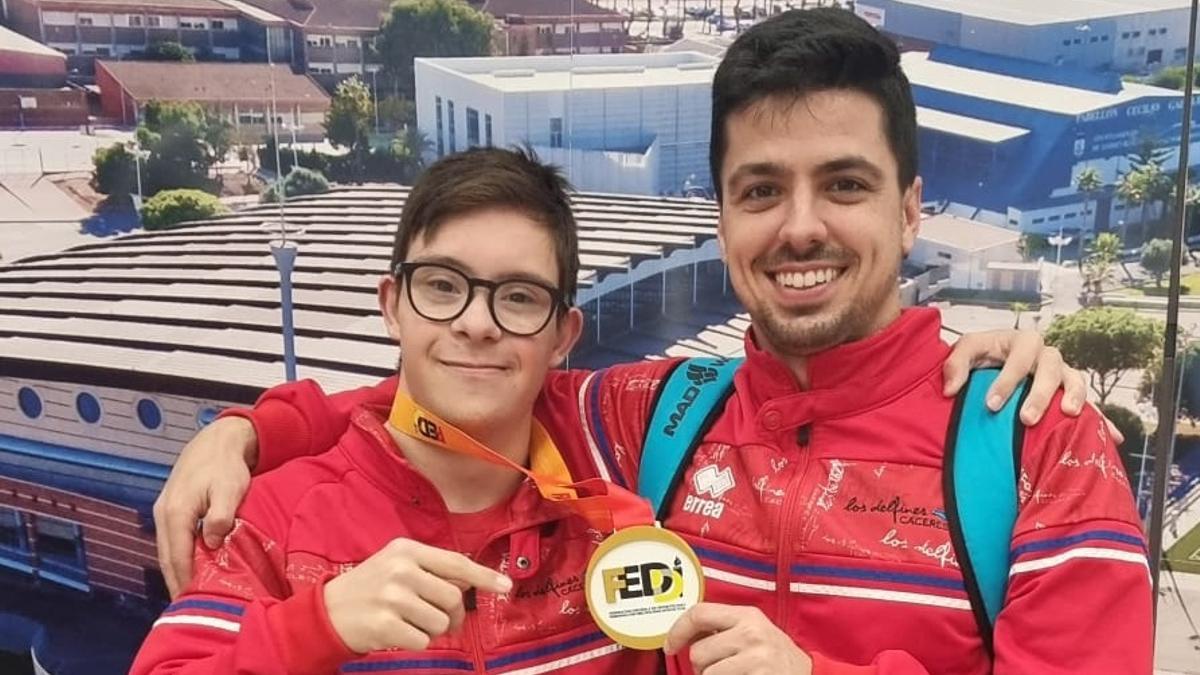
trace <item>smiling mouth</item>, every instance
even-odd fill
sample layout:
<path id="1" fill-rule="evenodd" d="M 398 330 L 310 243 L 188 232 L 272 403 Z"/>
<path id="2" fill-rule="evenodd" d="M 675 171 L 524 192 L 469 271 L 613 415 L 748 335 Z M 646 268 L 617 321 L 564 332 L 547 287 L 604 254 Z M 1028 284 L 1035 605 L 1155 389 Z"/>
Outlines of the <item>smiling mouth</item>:
<path id="1" fill-rule="evenodd" d="M 783 272 L 771 274 L 772 280 L 777 284 L 787 289 L 806 290 L 823 286 L 839 278 L 842 272 L 840 268 L 830 267 L 800 272 Z"/>
<path id="2" fill-rule="evenodd" d="M 486 364 L 477 364 L 449 361 L 440 362 L 445 366 L 457 369 L 478 372 L 502 372 L 507 369 L 501 366 Z"/>

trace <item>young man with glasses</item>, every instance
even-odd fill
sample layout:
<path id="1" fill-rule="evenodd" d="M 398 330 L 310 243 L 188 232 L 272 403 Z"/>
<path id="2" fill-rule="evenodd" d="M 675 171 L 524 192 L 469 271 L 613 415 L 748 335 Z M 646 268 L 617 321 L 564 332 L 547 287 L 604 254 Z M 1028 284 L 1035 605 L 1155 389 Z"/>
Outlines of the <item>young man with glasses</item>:
<path id="1" fill-rule="evenodd" d="M 563 361 L 581 334 L 582 314 L 572 304 L 578 270 L 578 246 L 565 182 L 557 172 L 519 151 L 477 149 L 439 161 L 415 184 L 402 213 L 390 275 L 379 282 L 379 303 L 389 336 L 404 347 L 394 404 L 356 407 L 348 429 L 327 451 L 256 477 L 220 547 L 197 547 L 193 582 L 154 625 L 134 665 L 133 673 L 322 673 L 335 671 L 476 672 L 653 673 L 661 663 L 658 653 L 621 650 L 598 631 L 584 604 L 581 575 L 596 544 L 597 522 L 569 502 L 544 499 L 543 490 L 575 484 L 582 490 L 599 476 L 584 443 L 571 442 L 579 431 L 544 409 L 553 403 L 542 395 L 548 372 Z M 528 467 L 538 480 L 512 469 Z"/>

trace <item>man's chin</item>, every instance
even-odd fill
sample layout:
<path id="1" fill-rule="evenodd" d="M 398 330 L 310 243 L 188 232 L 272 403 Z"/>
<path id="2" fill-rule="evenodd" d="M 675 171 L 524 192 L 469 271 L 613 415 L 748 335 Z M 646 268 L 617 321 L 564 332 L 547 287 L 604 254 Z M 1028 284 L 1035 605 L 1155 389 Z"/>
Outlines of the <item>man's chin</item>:
<path id="1" fill-rule="evenodd" d="M 848 340 L 847 316 L 833 316 L 826 312 L 815 313 L 811 315 L 782 317 L 773 312 L 771 316 L 755 326 L 759 335 L 765 338 L 774 351 L 782 355 L 797 356 L 807 356 L 833 348 Z"/>

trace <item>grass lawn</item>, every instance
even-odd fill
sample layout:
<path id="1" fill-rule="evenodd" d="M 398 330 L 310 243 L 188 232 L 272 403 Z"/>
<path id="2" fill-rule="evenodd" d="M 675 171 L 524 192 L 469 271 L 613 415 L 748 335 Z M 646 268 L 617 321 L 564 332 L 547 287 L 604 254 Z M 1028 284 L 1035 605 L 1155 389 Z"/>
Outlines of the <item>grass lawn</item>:
<path id="1" fill-rule="evenodd" d="M 1173 569 L 1178 572 L 1193 573 L 1200 573 L 1200 525 L 1198 525 L 1179 540 L 1167 552 L 1165 557 L 1170 563 Z"/>
<path id="2" fill-rule="evenodd" d="M 1125 288 L 1121 289 L 1120 293 L 1127 295 L 1158 297 L 1166 297 L 1168 292 L 1169 279 L 1164 278 L 1162 288 L 1156 288 L 1152 281 L 1148 282 L 1143 287 Z M 1185 274 L 1181 279 L 1182 295 L 1200 295 L 1200 272 Z"/>

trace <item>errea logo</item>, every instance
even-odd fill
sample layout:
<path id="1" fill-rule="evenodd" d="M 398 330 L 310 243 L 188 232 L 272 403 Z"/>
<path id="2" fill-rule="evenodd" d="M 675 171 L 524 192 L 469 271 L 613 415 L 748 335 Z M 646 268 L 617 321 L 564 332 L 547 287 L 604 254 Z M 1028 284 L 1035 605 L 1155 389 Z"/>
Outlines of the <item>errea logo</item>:
<path id="1" fill-rule="evenodd" d="M 732 472 L 728 467 L 720 468 L 713 463 L 700 468 L 693 476 L 693 484 L 698 494 L 708 494 L 714 499 L 718 499 L 736 485 Z"/>
<path id="2" fill-rule="evenodd" d="M 735 482 L 732 471 L 727 467 L 721 468 L 714 464 L 709 464 L 697 470 L 692 477 L 692 486 L 696 495 L 690 494 L 686 496 L 683 507 L 684 511 L 705 517 L 718 518 L 722 516 L 725 506 L 723 502 L 719 501 L 722 495 L 735 487 Z M 702 498 L 697 495 L 709 495 L 711 499 Z"/>

